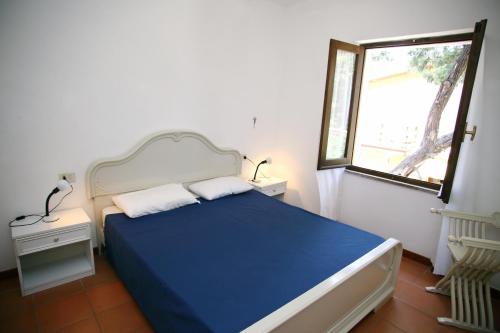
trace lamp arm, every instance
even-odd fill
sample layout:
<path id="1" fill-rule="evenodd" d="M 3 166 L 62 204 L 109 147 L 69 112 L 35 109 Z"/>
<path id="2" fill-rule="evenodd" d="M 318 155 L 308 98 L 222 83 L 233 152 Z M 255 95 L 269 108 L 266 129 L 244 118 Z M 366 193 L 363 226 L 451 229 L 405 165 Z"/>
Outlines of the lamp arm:
<path id="1" fill-rule="evenodd" d="M 261 162 L 257 165 L 254 175 L 254 176 L 252 180 L 253 181 L 255 182 L 256 180 L 257 173 L 260 166 L 260 165 L 265 164 L 268 162 L 265 160 Z"/>
<path id="2" fill-rule="evenodd" d="M 49 216 L 49 206 L 50 198 L 55 194 L 59 192 L 60 191 L 57 187 L 55 188 L 54 188 L 48 196 L 45 203 L 45 216 Z"/>

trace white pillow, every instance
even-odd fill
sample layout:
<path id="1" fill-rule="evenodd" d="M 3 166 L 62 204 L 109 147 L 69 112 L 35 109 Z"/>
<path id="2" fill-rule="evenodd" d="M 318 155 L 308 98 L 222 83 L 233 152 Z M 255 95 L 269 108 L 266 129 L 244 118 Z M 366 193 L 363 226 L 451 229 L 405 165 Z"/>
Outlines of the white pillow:
<path id="1" fill-rule="evenodd" d="M 251 190 L 253 187 L 241 178 L 232 176 L 226 177 L 221 177 L 199 182 L 190 185 L 188 189 L 196 194 L 207 200 L 211 200 L 219 198 L 225 196 L 233 194 L 237 194 L 245 192 Z"/>
<path id="2" fill-rule="evenodd" d="M 155 187 L 140 191 L 132 192 L 111 197 L 114 204 L 124 211 L 127 216 L 134 218 L 149 214 L 170 210 L 190 204 L 199 203 L 199 201 L 188 191 L 180 184 L 169 184 Z"/>

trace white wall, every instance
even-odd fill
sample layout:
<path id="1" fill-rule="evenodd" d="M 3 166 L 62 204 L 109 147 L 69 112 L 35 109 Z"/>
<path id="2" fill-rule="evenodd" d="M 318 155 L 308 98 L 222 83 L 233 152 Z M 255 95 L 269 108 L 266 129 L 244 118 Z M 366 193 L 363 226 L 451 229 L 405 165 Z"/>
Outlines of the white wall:
<path id="1" fill-rule="evenodd" d="M 434 257 L 440 230 L 440 216 L 428 213 L 431 207 L 440 208 L 442 204 L 435 194 L 425 192 L 402 186 L 394 185 L 386 182 L 376 181 L 362 176 L 345 173 L 342 189 L 340 220 L 345 221 L 362 229 L 367 230 L 385 237 L 393 237 L 402 241 L 406 249 L 429 258 Z"/>
<path id="2" fill-rule="evenodd" d="M 174 129 L 191 129 L 203 133 L 219 146 L 235 148 L 256 158 L 268 155 L 267 145 L 274 140 L 279 79 L 279 37 L 282 8 L 272 2 L 239 0 L 215 1 L 192 0 L 166 1 L 73 1 L 59 0 L 37 1 L 0 1 L 0 196 L 0 271 L 15 267 L 7 220 L 19 215 L 43 210 L 46 195 L 56 184 L 58 172 L 76 171 L 77 180 L 75 191 L 64 203 L 64 207 L 83 206 L 88 213 L 93 213 L 90 203 L 85 196 L 84 177 L 87 166 L 96 159 L 115 156 L 128 150 L 145 136 L 159 130 Z M 254 114 L 258 118 L 256 130 L 251 124 Z"/>
<path id="3" fill-rule="evenodd" d="M 463 191 L 469 191 L 469 198 L 475 201 L 474 210 L 487 214 L 500 209 L 500 182 L 498 170 L 500 166 L 499 148 L 500 132 L 496 129 L 500 123 L 498 108 L 500 104 L 500 68 L 496 59 L 500 59 L 500 2 L 495 0 L 470 1 L 466 0 L 414 1 L 382 0 L 378 1 L 320 0 L 294 3 L 286 8 L 284 75 L 280 102 L 280 126 L 277 149 L 273 156 L 277 162 L 282 162 L 279 172 L 289 177 L 291 190 L 286 199 L 316 212 L 320 211 L 320 204 L 316 170 L 329 42 L 330 37 L 350 42 L 362 40 L 473 28 L 475 22 L 487 17 L 488 23 L 485 43 L 484 66 L 484 77 L 479 79 L 484 87 L 482 108 L 483 116 L 478 124 L 480 137 L 472 146 L 477 152 L 471 156 L 479 157 L 479 165 L 468 174 Z M 345 173 L 335 197 L 330 196 L 330 200 L 336 202 L 337 214 L 341 220 L 382 235 L 395 237 L 401 240 L 406 248 L 427 257 L 433 258 L 440 226 L 439 218 L 428 213 L 430 207 L 440 208 L 443 204 L 432 194 Z M 322 202 L 328 202 L 328 193 L 322 193 Z M 466 167 L 471 167 L 470 163 L 461 162 Z"/>
<path id="4" fill-rule="evenodd" d="M 89 1 L 16 1 L 0 0 L 0 195 L 0 271 L 15 267 L 7 221 L 20 214 L 42 210 L 46 194 L 53 187 L 59 172 L 75 171 L 77 175 L 76 191 L 65 203 L 65 207 L 83 206 L 90 214 L 92 210 L 85 196 L 83 180 L 86 168 L 94 159 L 121 154 L 143 137 L 157 130 L 184 128 L 202 132 L 219 145 L 233 147 L 258 159 L 269 154 L 273 156 L 272 173 L 289 178 L 288 201 L 315 212 L 320 210 L 316 168 L 329 38 L 351 41 L 468 28 L 479 19 L 488 18 L 484 87 L 484 112 L 479 129 L 483 144 L 479 148 L 483 159 L 473 197 L 477 199 L 479 210 L 487 212 L 500 205 L 499 158 L 498 147 L 489 142 L 500 142 L 500 132 L 494 128 L 500 123 L 499 40 L 500 9 L 498 0 L 440 0 L 406 1 L 247 0 Z M 441 204 L 433 195 L 347 174 L 340 189 L 339 202 L 341 219 L 383 235 L 399 237 L 410 250 L 428 256 L 434 251 L 436 233 L 435 218 L 426 215 L 427 209 Z M 251 125 L 253 115 L 258 117 L 256 130 Z M 384 207 L 394 208 L 389 219 Z M 421 237 L 413 237 L 412 231 L 419 229 Z"/>

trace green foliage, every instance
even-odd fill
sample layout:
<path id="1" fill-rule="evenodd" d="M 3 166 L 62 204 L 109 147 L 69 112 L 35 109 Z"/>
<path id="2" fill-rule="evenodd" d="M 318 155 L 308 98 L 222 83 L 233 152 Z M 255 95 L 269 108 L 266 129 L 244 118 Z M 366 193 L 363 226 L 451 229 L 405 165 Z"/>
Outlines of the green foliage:
<path id="1" fill-rule="evenodd" d="M 413 69 L 421 73 L 428 81 L 439 85 L 444 81 L 450 72 L 456 61 L 463 51 L 463 45 L 458 46 L 430 47 L 417 48 L 409 51 L 409 55 L 411 56 L 410 65 Z"/>

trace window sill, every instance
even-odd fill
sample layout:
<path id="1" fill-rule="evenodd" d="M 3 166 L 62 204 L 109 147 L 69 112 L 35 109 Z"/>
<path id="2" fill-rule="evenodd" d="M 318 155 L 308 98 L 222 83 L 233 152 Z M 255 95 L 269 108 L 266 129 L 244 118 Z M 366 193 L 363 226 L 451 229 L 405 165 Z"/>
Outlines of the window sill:
<path id="1" fill-rule="evenodd" d="M 353 170 L 346 168 L 345 171 L 346 172 L 350 174 L 357 175 L 363 177 L 380 181 L 408 188 L 410 188 L 421 191 L 434 194 L 437 196 L 439 192 L 439 190 L 437 190 L 420 186 L 412 184 L 402 182 L 381 177 Z"/>

